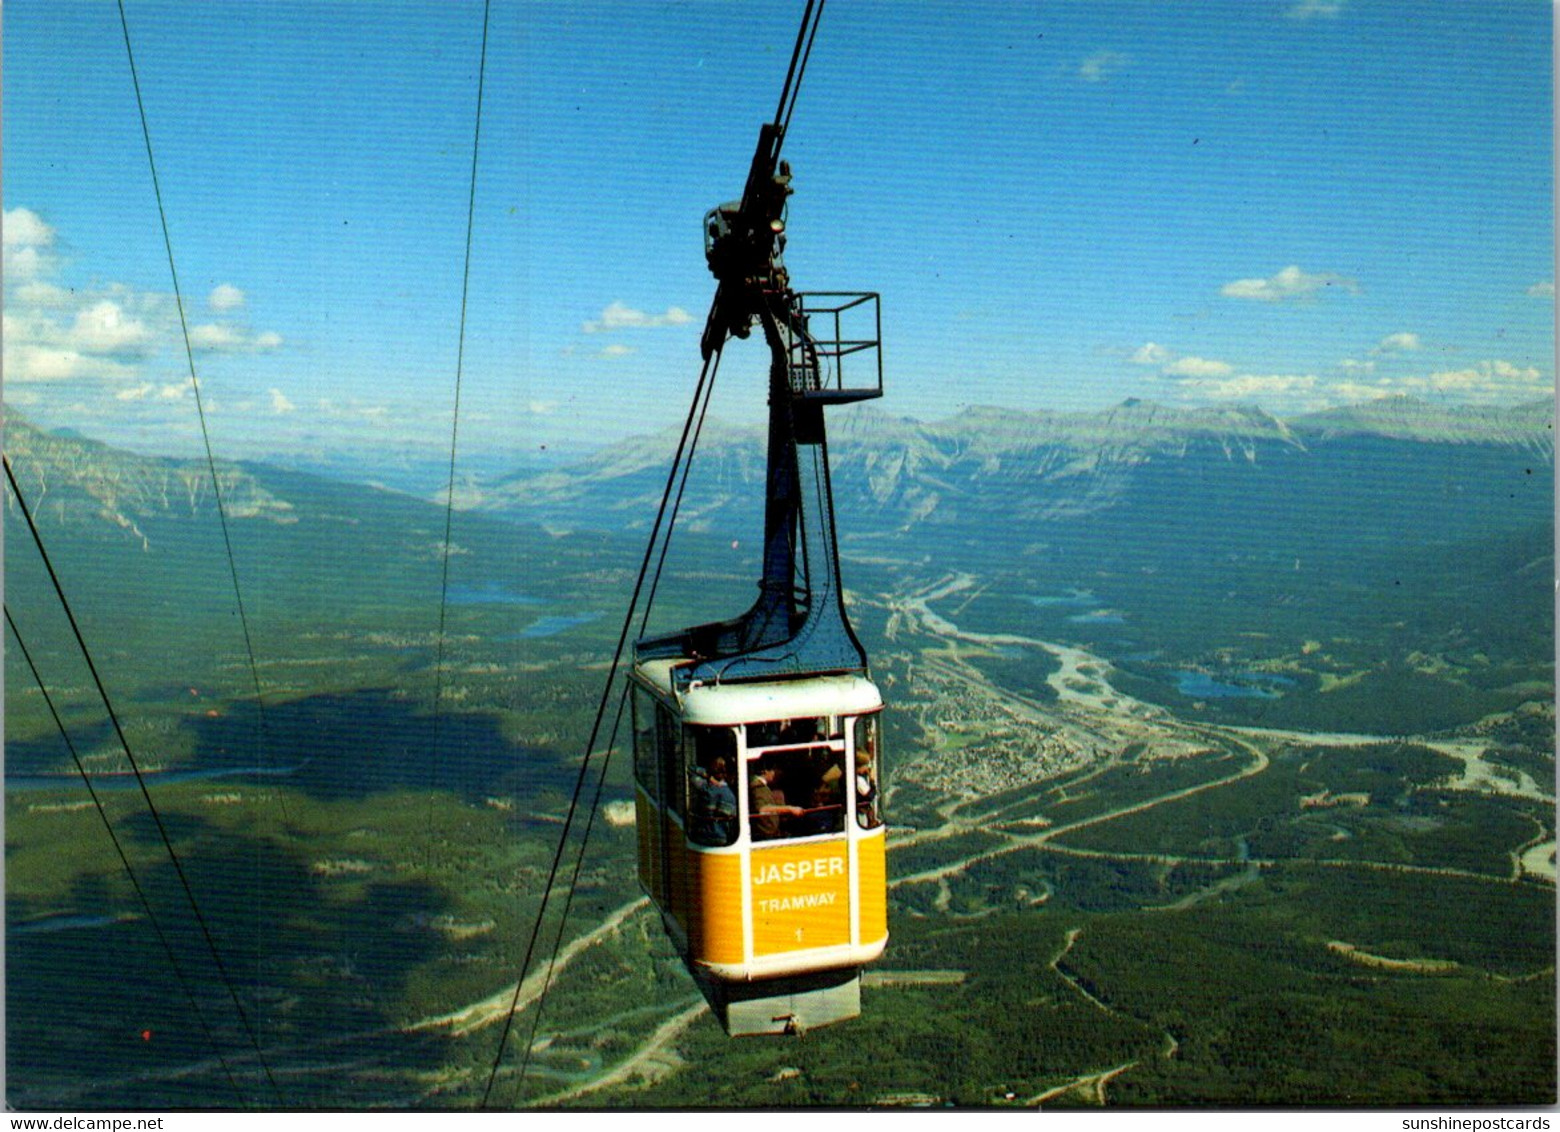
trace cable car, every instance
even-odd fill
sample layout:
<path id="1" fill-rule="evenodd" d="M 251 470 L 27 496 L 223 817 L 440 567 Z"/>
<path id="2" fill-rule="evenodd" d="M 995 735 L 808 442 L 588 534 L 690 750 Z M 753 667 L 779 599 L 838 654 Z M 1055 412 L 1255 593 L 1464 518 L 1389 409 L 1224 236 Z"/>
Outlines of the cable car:
<path id="1" fill-rule="evenodd" d="M 710 211 L 705 220 L 706 257 L 718 283 L 701 347 L 707 364 L 730 336 L 747 337 L 759 325 L 769 348 L 769 416 L 762 573 L 757 601 L 740 617 L 638 640 L 631 680 L 640 882 L 661 913 L 669 934 L 729 1034 L 794 1033 L 858 1015 L 860 968 L 880 956 L 887 942 L 885 830 L 879 800 L 882 696 L 870 677 L 867 657 L 847 618 L 840 579 L 824 424 L 824 407 L 882 396 L 880 325 L 876 293 L 794 293 L 781 259 L 791 170 L 777 158 L 784 127 L 766 123 L 742 199 Z"/>

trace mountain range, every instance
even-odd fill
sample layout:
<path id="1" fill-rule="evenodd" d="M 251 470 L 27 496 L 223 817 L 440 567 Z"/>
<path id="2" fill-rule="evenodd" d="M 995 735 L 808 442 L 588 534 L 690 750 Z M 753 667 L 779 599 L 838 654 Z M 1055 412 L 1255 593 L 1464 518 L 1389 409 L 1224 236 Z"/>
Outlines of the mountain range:
<path id="1" fill-rule="evenodd" d="M 1508 408 L 1446 409 L 1404 397 L 1282 420 L 1258 408 L 1180 409 L 1134 400 L 1094 413 L 1019 412 L 979 406 L 930 425 L 862 407 L 831 418 L 830 459 L 843 546 L 958 557 L 964 554 L 1115 553 L 1125 544 L 1174 540 L 1188 560 L 1261 550 L 1278 557 L 1463 541 L 1552 521 L 1554 444 L 1552 400 Z M 11 412 L 4 444 L 43 522 L 75 524 L 86 534 L 147 545 L 149 524 L 215 516 L 211 468 L 203 461 L 139 456 L 69 433 L 44 433 Z M 464 513 L 563 531 L 647 531 L 661 496 L 676 435 L 660 433 L 612 444 L 559 469 L 464 480 L 455 500 Z M 738 541 L 756 537 L 761 527 L 764 456 L 762 429 L 706 422 L 679 518 L 679 528 Z M 431 522 L 406 495 L 257 464 L 215 463 L 228 520 L 240 526 L 296 524 L 299 502 L 328 495 L 336 515 L 384 505 Z"/>
<path id="2" fill-rule="evenodd" d="M 1290 556 L 1340 542 L 1351 547 L 1453 542 L 1551 519 L 1554 450 L 1552 400 L 1510 408 L 1446 409 L 1403 397 L 1282 420 L 1258 408 L 1180 409 L 1134 400 L 1096 413 L 1024 413 L 979 406 L 932 425 L 860 407 L 832 418 L 829 451 L 843 546 L 892 543 L 934 554 L 1033 553 L 1072 545 L 1095 552 L 1144 535 L 1223 555 L 1232 541 Z M 664 433 L 614 444 L 563 470 L 521 473 L 466 485 L 458 505 L 475 511 L 563 528 L 649 529 L 677 437 Z M 684 528 L 745 540 L 760 530 L 764 465 L 762 430 L 706 424 L 679 519 Z"/>

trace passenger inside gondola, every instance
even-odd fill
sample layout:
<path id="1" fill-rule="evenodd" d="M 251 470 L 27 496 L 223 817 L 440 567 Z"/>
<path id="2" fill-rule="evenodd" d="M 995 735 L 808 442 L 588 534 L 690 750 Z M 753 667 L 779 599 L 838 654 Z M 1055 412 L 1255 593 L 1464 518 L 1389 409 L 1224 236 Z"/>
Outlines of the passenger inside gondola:
<path id="1" fill-rule="evenodd" d="M 855 726 L 855 766 L 854 781 L 857 823 L 862 829 L 873 829 L 883 823 L 878 808 L 878 770 L 877 766 L 878 746 L 878 720 L 875 715 L 857 719 Z"/>
<path id="2" fill-rule="evenodd" d="M 708 768 L 696 776 L 690 796 L 690 837 L 697 844 L 709 847 L 718 847 L 731 844 L 736 838 L 737 798 L 730 784 L 728 764 L 724 758 L 717 756 Z"/>
<path id="3" fill-rule="evenodd" d="M 802 808 L 786 802 L 785 794 L 775 786 L 779 777 L 779 767 L 775 761 L 761 760 L 754 766 L 750 783 L 749 806 L 753 840 L 773 840 L 783 834 L 782 818 L 798 817 L 803 814 Z"/>
<path id="4" fill-rule="evenodd" d="M 798 834 L 821 834 L 842 832 L 844 819 L 844 781 L 843 752 L 820 746 L 809 751 L 805 770 L 810 787 L 807 811 L 798 826 Z"/>
<path id="5" fill-rule="evenodd" d="M 692 738 L 693 758 L 689 764 L 689 816 L 688 835 L 695 844 L 708 847 L 719 847 L 732 844 L 736 840 L 738 811 L 736 794 L 732 785 L 732 775 L 736 760 L 735 734 L 728 728 L 706 727 L 689 727 L 688 731 Z"/>
<path id="6" fill-rule="evenodd" d="M 862 828 L 869 829 L 875 827 L 879 824 L 876 811 L 877 787 L 873 770 L 871 753 L 859 749 L 855 756 L 856 769 L 855 780 L 857 821 Z"/>
<path id="7" fill-rule="evenodd" d="M 837 833 L 844 829 L 844 789 L 845 779 L 843 751 L 830 744 L 819 744 L 810 748 L 785 750 L 763 755 L 753 762 L 749 786 L 749 808 L 754 841 Z"/>

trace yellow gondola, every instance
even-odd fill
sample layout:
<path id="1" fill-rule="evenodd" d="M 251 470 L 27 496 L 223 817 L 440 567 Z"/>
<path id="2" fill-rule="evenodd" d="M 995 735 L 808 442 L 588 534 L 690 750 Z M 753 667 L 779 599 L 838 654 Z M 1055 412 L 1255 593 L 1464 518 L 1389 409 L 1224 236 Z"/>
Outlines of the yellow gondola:
<path id="1" fill-rule="evenodd" d="M 730 336 L 746 337 L 759 324 L 770 350 L 768 456 L 762 577 L 757 602 L 741 617 L 638 641 L 631 675 L 640 878 L 695 979 L 732 1035 L 793 1032 L 856 1016 L 860 1009 L 860 967 L 880 956 L 887 942 L 885 834 L 879 797 L 882 699 L 844 612 L 823 419 L 824 407 L 881 396 L 878 296 L 868 293 L 793 293 L 781 257 L 790 171 L 778 158 L 784 127 L 766 123 L 742 198 L 706 215 L 706 256 L 719 284 L 702 344 L 706 365 Z"/>
<path id="2" fill-rule="evenodd" d="M 694 687 L 679 695 L 673 684 L 673 660 L 640 663 L 633 675 L 633 726 L 640 875 L 678 948 L 732 1033 L 772 1032 L 817 1026 L 859 1013 L 858 968 L 878 958 L 886 945 L 885 834 L 878 799 L 881 697 L 872 681 L 851 675 Z"/>

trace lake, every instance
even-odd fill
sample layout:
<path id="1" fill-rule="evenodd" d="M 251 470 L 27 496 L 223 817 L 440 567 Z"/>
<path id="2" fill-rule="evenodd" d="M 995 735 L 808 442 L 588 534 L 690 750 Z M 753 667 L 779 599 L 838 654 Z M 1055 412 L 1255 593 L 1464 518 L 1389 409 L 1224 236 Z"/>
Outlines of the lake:
<path id="1" fill-rule="evenodd" d="M 1229 674 L 1217 679 L 1211 673 L 1182 669 L 1176 673 L 1177 689 L 1182 695 L 1195 699 L 1226 698 L 1278 698 L 1283 694 L 1279 687 L 1294 687 L 1294 680 L 1276 674 L 1260 672 L 1239 672 Z"/>
<path id="2" fill-rule="evenodd" d="M 500 583 L 485 582 L 474 584 L 453 583 L 448 587 L 447 600 L 450 605 L 471 605 L 492 604 L 529 606 L 543 604 L 540 599 L 510 589 Z"/>
<path id="3" fill-rule="evenodd" d="M 553 636 L 575 627 L 593 622 L 603 615 L 599 612 L 589 612 L 580 614 L 564 614 L 543 616 L 518 633 L 508 635 L 500 639 L 512 640 L 519 639 L 535 639 Z"/>

